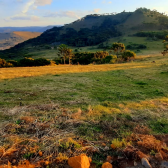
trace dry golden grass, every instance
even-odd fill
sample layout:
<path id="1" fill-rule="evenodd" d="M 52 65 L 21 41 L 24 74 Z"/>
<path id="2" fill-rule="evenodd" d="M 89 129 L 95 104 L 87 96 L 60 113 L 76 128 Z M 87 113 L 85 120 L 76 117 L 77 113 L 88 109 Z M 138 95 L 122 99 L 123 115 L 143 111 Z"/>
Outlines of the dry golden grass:
<path id="1" fill-rule="evenodd" d="M 43 33 L 37 32 L 27 32 L 17 31 L 12 33 L 14 33 L 14 34 L 19 36 L 26 40 L 30 39 L 31 38 L 35 38 L 41 35 Z"/>
<path id="2" fill-rule="evenodd" d="M 54 74 L 73 73 L 89 72 L 98 71 L 104 71 L 117 70 L 132 69 L 141 68 L 145 68 L 154 66 L 153 64 L 149 63 L 127 63 L 123 64 L 113 64 L 95 65 L 66 65 L 52 66 L 34 67 L 21 67 L 5 68 L 1 68 L 0 73 L 0 79 L 8 79 L 22 77 L 27 77 L 43 75 L 50 74 Z M 160 65 L 159 62 L 158 65 Z M 156 67 L 156 64 L 155 65 Z"/>

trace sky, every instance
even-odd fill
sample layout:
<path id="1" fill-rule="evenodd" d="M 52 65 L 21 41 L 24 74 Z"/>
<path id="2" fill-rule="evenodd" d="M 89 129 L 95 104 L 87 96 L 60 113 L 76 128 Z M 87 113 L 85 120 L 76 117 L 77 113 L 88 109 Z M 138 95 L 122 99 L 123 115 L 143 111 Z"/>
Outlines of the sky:
<path id="1" fill-rule="evenodd" d="M 119 13 L 125 10 L 127 12 L 131 11 L 135 11 L 136 9 L 141 7 L 145 7 L 152 10 L 155 9 L 160 12 L 164 12 L 168 14 L 168 10 L 167 8 L 168 4 L 168 0 L 111 0 L 0 0 L 0 27 L 5 27 L 10 26 L 14 27 L 37 26 L 60 25 L 68 24 L 89 14 L 96 14 L 111 13 L 115 12 Z"/>

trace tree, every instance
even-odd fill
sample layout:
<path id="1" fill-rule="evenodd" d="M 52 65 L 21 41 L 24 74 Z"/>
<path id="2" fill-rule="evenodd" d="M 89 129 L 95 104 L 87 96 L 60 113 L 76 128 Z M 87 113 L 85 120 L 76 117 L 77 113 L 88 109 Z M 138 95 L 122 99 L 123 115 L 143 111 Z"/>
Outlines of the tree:
<path id="1" fill-rule="evenodd" d="M 113 43 L 111 49 L 112 50 L 117 53 L 117 59 L 119 56 L 119 51 L 121 54 L 124 50 L 125 52 L 125 45 L 122 43 Z"/>
<path id="2" fill-rule="evenodd" d="M 74 53 L 73 55 L 72 50 L 73 49 L 67 48 L 66 52 L 66 56 L 69 58 L 69 64 L 71 64 L 71 60 L 73 56 L 74 58 Z"/>
<path id="3" fill-rule="evenodd" d="M 72 53 L 72 49 L 68 48 L 68 46 L 64 44 L 62 44 L 58 46 L 58 50 L 59 54 L 63 57 L 64 61 L 64 65 L 65 63 L 66 57 L 69 57 L 69 65 L 70 63 L 70 59 L 72 58 L 73 54 Z"/>
<path id="4" fill-rule="evenodd" d="M 162 52 L 161 52 L 163 55 L 164 57 L 168 52 L 168 34 L 165 38 L 165 40 L 163 40 L 165 50 Z"/>

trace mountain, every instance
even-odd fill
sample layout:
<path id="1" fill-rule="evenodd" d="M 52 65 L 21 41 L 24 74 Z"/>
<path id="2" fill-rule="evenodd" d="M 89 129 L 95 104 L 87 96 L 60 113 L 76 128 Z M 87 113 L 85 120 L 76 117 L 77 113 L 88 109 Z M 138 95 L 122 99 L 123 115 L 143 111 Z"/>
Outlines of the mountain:
<path id="1" fill-rule="evenodd" d="M 133 12 L 126 12 L 124 11 L 118 14 L 114 13 L 101 15 L 94 14 L 85 16 L 85 17 L 74 22 L 61 27 L 54 27 L 47 30 L 38 37 L 33 39 L 31 39 L 17 45 L 9 50 L 6 50 L 0 53 L 0 57 L 12 58 L 13 59 L 17 57 L 22 57 L 31 51 L 36 49 L 40 50 L 39 46 L 45 48 L 45 45 L 58 45 L 62 43 L 66 44 L 70 46 L 80 47 L 97 45 L 117 37 L 128 36 L 136 36 L 136 34 L 143 31 L 148 32 L 154 32 L 154 38 L 156 34 L 168 30 L 168 16 L 162 13 L 160 13 L 155 10 L 152 11 L 148 9 L 144 8 L 140 8 Z M 144 35 L 148 37 L 148 33 Z"/>
<path id="2" fill-rule="evenodd" d="M 0 50 L 3 50 L 8 49 L 18 44 L 19 43 L 21 43 L 29 39 L 34 38 L 35 38 L 41 35 L 41 33 L 37 32 L 13 32 L 9 33 L 0 33 Z"/>
<path id="3" fill-rule="evenodd" d="M 19 31 L 34 32 L 41 32 L 41 33 L 47 30 L 48 29 L 50 29 L 54 27 L 55 26 L 50 25 L 52 26 L 42 27 L 43 26 L 38 26 L 24 27 L 0 27 L 0 33 L 10 33 L 14 31 Z M 57 25 L 59 27 L 62 25 Z"/>

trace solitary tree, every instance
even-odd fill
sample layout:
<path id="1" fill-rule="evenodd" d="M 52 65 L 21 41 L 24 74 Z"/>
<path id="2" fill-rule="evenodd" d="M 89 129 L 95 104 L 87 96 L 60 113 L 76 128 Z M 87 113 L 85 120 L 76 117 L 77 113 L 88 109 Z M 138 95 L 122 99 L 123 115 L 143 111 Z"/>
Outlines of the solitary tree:
<path id="1" fill-rule="evenodd" d="M 71 60 L 73 56 L 74 58 L 74 55 L 72 51 L 72 49 L 68 48 L 67 47 L 66 54 L 66 55 L 69 59 L 69 64 L 71 64 Z"/>
<path id="2" fill-rule="evenodd" d="M 70 63 L 70 59 L 72 58 L 73 54 L 72 53 L 72 49 L 68 48 L 68 46 L 64 44 L 62 44 L 58 46 L 58 50 L 59 54 L 63 57 L 64 61 L 64 65 L 65 63 L 66 57 L 69 57 L 69 65 Z"/>
<path id="3" fill-rule="evenodd" d="M 111 49 L 112 50 L 117 53 L 117 59 L 119 57 L 119 53 L 122 53 L 125 49 L 125 45 L 122 43 L 113 43 Z"/>
<path id="4" fill-rule="evenodd" d="M 163 40 L 165 50 L 162 52 L 161 52 L 163 55 L 164 57 L 168 52 L 168 34 L 165 38 L 165 40 Z"/>

